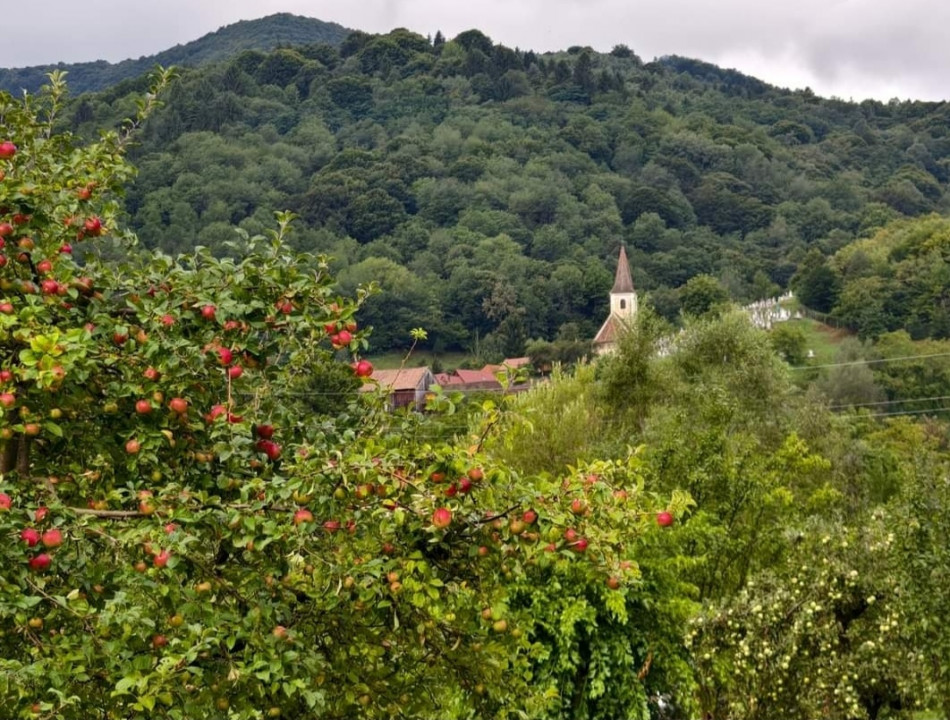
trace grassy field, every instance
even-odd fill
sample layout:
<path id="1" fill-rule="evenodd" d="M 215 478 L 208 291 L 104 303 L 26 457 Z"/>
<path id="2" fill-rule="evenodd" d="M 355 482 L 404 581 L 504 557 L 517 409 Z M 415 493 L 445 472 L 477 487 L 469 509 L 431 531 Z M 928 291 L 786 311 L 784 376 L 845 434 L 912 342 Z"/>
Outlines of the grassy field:
<path id="1" fill-rule="evenodd" d="M 466 360 L 470 360 L 471 356 L 464 353 L 441 353 L 435 354 L 429 351 L 421 350 L 415 350 L 405 364 L 406 367 L 414 367 L 427 366 L 431 368 L 436 364 L 441 365 L 442 372 L 455 369 Z M 406 353 L 398 352 L 385 353 L 367 356 L 373 365 L 380 369 L 398 369 L 403 363 Z"/>
<path id="2" fill-rule="evenodd" d="M 850 335 L 847 331 L 831 327 L 809 318 L 803 318 L 799 320 L 790 320 L 783 324 L 791 327 L 800 329 L 806 337 L 806 350 L 814 351 L 814 358 L 808 360 L 806 364 L 817 365 L 835 362 L 838 345 Z"/>

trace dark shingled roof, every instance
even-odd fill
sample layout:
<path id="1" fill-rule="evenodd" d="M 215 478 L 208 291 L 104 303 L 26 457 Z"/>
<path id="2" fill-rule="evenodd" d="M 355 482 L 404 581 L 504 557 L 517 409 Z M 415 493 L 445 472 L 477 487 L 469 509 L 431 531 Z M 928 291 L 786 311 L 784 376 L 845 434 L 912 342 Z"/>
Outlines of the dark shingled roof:
<path id="1" fill-rule="evenodd" d="M 610 293 L 634 293 L 634 288 L 624 245 L 621 245 L 620 250 L 614 285 Z"/>

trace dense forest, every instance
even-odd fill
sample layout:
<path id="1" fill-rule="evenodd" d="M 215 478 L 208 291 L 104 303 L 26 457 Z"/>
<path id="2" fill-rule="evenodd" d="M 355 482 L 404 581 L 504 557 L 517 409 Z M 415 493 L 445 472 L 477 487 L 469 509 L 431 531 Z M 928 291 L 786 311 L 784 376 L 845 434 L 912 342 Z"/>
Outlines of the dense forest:
<path id="1" fill-rule="evenodd" d="M 397 30 L 385 35 L 351 33 L 337 46 L 322 44 L 244 52 L 218 64 L 184 70 L 133 154 L 141 173 L 125 199 L 129 222 L 147 246 L 178 252 L 201 244 L 221 253 L 237 227 L 260 232 L 276 209 L 293 209 L 306 224 L 296 240 L 302 248 L 331 254 L 343 293 L 374 279 L 382 289 L 362 310 L 377 350 L 407 345 L 410 327 L 426 327 L 433 349 L 463 349 L 486 357 L 522 352 L 527 340 L 590 338 L 604 315 L 617 248 L 627 244 L 636 286 L 666 319 L 679 316 L 684 283 L 698 274 L 712 275 L 732 298 L 747 302 L 783 290 L 809 258 L 821 260 L 894 219 L 947 209 L 950 172 L 950 105 L 918 102 L 848 102 L 778 89 L 733 71 L 674 56 L 646 64 L 624 45 L 604 55 L 579 47 L 544 55 L 498 45 L 474 29 L 449 40 Z M 99 94 L 77 97 L 67 122 L 85 134 L 128 115 L 141 81 L 131 80 Z"/>
<path id="2" fill-rule="evenodd" d="M 303 45 L 315 43 L 338 44 L 351 32 L 337 24 L 280 12 L 260 21 L 242 21 L 229 25 L 189 43 L 172 47 L 157 54 L 111 63 L 103 60 L 92 62 L 72 63 L 16 68 L 0 69 L 0 89 L 16 95 L 24 91 L 35 93 L 47 80 L 47 73 L 59 71 L 68 73 L 70 86 L 74 93 L 93 92 L 108 88 L 122 81 L 141 77 L 158 65 L 194 66 L 225 61 L 245 50 L 268 50 L 285 45 Z"/>

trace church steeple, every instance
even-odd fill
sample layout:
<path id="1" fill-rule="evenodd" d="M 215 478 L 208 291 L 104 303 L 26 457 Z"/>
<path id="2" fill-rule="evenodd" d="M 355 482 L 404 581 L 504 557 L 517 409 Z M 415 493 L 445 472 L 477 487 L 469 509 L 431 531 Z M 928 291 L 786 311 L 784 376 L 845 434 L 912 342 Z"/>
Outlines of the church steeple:
<path id="1" fill-rule="evenodd" d="M 615 281 L 611 293 L 631 293 L 635 292 L 629 267 L 627 256 L 625 251 L 625 247 L 621 244 L 618 263 L 615 276 Z"/>
<path id="2" fill-rule="evenodd" d="M 631 323 L 637 312 L 637 296 L 633 284 L 625 248 L 621 244 L 614 284 L 610 294 L 610 313 L 593 340 L 594 349 L 597 354 L 609 353 L 614 351 L 619 337 L 626 327 Z"/>
<path id="3" fill-rule="evenodd" d="M 637 313 L 637 296 L 634 288 L 625 248 L 621 244 L 614 284 L 610 294 L 610 310 L 612 315 L 616 315 L 622 319 L 632 318 Z"/>

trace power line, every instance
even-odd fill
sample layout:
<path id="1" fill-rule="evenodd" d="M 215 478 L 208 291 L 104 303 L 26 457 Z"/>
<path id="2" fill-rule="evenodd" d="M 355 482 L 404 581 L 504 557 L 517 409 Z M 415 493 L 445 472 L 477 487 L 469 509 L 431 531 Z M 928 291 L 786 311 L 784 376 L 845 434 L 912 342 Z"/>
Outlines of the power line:
<path id="1" fill-rule="evenodd" d="M 828 368 L 861 365 L 866 365 L 920 359 L 943 357 L 950 357 L 950 352 L 938 353 L 919 355 L 904 356 L 898 357 L 867 360 L 863 360 L 817 365 L 795 366 L 788 368 L 791 370 L 806 370 Z"/>
<path id="2" fill-rule="evenodd" d="M 934 396 L 882 401 L 859 403 L 846 403 L 835 405 L 830 405 L 829 410 L 852 408 L 860 408 L 900 404 L 916 402 L 937 401 L 950 400 L 950 395 Z"/>

